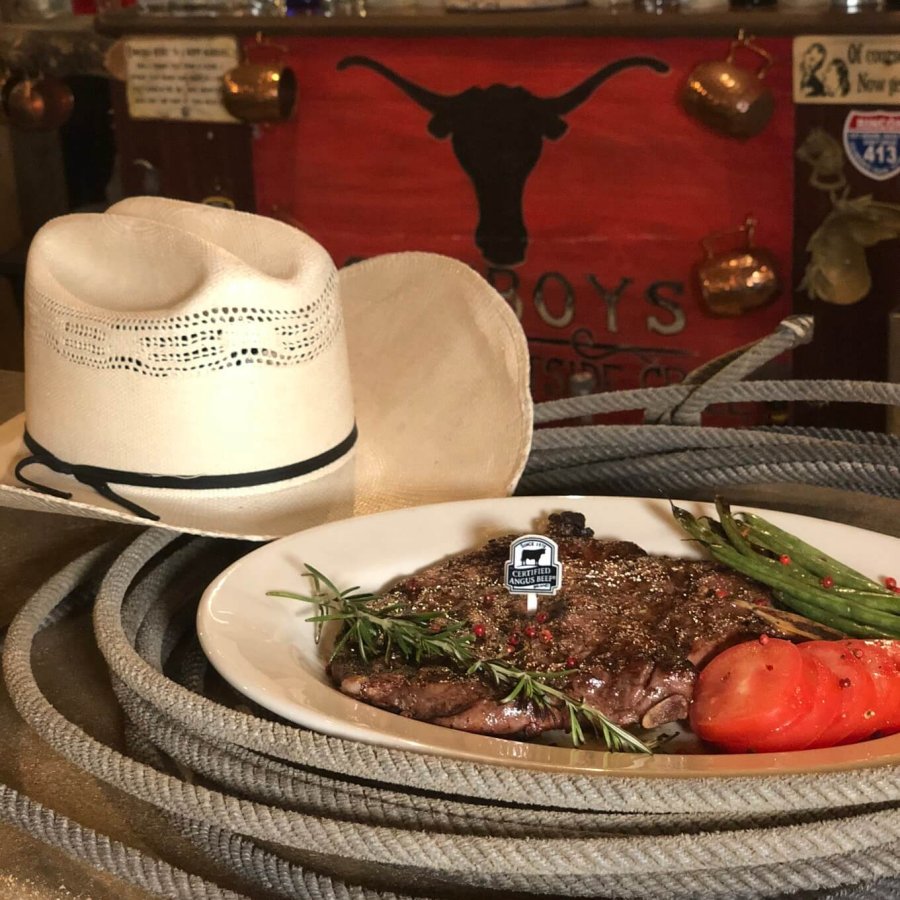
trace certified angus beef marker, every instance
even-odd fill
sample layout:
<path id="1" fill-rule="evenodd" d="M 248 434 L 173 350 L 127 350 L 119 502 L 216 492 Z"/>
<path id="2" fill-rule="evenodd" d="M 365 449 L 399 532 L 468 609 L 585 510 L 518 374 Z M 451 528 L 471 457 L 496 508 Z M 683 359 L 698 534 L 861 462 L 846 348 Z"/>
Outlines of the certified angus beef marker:
<path id="1" fill-rule="evenodd" d="M 504 567 L 504 584 L 510 594 L 525 594 L 527 598 L 526 610 L 530 615 L 538 612 L 538 595 L 554 595 L 561 587 L 562 568 L 558 561 L 558 546 L 554 540 L 542 535 L 529 534 L 514 540 L 510 545 L 509 558 Z"/>

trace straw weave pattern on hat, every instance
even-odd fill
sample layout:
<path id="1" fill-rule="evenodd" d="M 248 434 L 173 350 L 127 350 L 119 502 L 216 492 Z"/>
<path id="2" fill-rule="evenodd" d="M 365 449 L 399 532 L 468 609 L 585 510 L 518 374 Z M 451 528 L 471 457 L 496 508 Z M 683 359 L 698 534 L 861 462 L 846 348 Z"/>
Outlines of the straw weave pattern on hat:
<path id="1" fill-rule="evenodd" d="M 287 366 L 314 359 L 324 353 L 341 337 L 342 321 L 336 298 L 337 275 L 335 271 L 329 279 L 322 293 L 311 302 L 295 310 L 277 310 L 245 305 L 207 309 L 163 319 L 134 317 L 125 323 L 118 317 L 73 309 L 36 290 L 32 294 L 32 315 L 36 322 L 34 340 L 47 342 L 57 354 L 71 362 L 97 369 L 124 369 L 148 376 L 161 377 L 243 365 Z"/>

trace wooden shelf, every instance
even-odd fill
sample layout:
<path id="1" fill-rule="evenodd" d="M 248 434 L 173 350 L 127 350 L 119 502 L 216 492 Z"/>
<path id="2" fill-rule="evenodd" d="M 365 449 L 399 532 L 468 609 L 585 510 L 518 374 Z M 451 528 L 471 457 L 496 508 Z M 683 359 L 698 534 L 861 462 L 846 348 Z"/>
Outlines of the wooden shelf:
<path id="1" fill-rule="evenodd" d="M 105 76 L 104 54 L 111 42 L 111 38 L 97 33 L 93 17 L 85 15 L 73 16 L 61 16 L 39 21 L 3 22 L 0 26 L 0 63 L 13 69 L 30 71 L 36 70 L 63 76 L 85 74 Z"/>
<path id="2" fill-rule="evenodd" d="M 671 13 L 657 16 L 632 12 L 612 14 L 589 6 L 554 10 L 503 12 L 449 12 L 430 10 L 410 10 L 370 13 L 366 17 L 307 15 L 276 17 L 244 16 L 215 16 L 193 17 L 139 14 L 129 9 L 99 16 L 95 26 L 102 33 L 110 35 L 143 34 L 206 34 L 211 33 L 317 35 L 353 35 L 426 37 L 430 35 L 530 36 L 624 36 L 679 37 L 732 36 L 741 28 L 760 36 L 807 34 L 900 34 L 900 12 L 845 14 L 835 12 L 801 13 L 761 10 L 708 13 Z"/>
<path id="3" fill-rule="evenodd" d="M 12 39 L 22 36 L 34 34 L 43 36 L 59 34 L 68 36 L 73 35 L 80 35 L 94 31 L 94 18 L 88 15 L 66 15 L 41 20 L 27 21 L 8 21 L 0 24 L 0 36 L 4 39 Z"/>

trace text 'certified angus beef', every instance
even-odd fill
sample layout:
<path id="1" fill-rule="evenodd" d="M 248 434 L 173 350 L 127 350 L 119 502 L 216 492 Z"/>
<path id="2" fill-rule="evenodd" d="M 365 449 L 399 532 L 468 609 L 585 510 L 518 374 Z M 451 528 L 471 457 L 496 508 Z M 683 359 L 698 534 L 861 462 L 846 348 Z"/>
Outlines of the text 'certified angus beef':
<path id="1" fill-rule="evenodd" d="M 687 717 L 699 669 L 716 653 L 741 640 L 779 631 L 751 612 L 756 604 L 770 605 L 771 596 L 765 587 L 714 562 L 649 555 L 633 542 L 595 539 L 581 514 L 569 512 L 550 515 L 545 534 L 556 542 L 565 575 L 559 593 L 542 599 L 537 615 L 527 614 L 525 597 L 506 592 L 503 570 L 516 534 L 494 539 L 478 549 L 451 557 L 402 581 L 371 604 L 379 609 L 437 613 L 431 627 L 439 630 L 446 621 L 471 622 L 477 639 L 471 652 L 479 659 L 514 660 L 518 670 L 561 674 L 554 684 L 566 695 L 597 710 L 618 726 L 637 724 L 649 729 Z M 362 658 L 348 640 L 331 661 L 331 675 L 345 694 L 406 716 L 467 731 L 500 736 L 528 736 L 568 726 L 566 706 L 520 700 L 504 702 L 509 689 L 470 669 L 469 674 L 438 658 L 422 659 L 418 665 L 396 653 Z"/>
<path id="2" fill-rule="evenodd" d="M 382 75 L 432 115 L 427 130 L 438 139 L 450 137 L 455 155 L 473 184 L 479 207 L 479 218 L 475 239 L 486 260 L 499 265 L 512 265 L 523 261 L 529 239 L 521 207 L 526 180 L 541 156 L 544 137 L 555 141 L 564 135 L 568 127 L 563 117 L 585 102 L 602 83 L 623 70 L 638 67 L 648 68 L 658 73 L 668 73 L 669 66 L 657 58 L 643 56 L 627 57 L 608 64 L 565 93 L 555 97 L 538 97 L 523 87 L 494 84 L 485 88 L 471 87 L 456 95 L 439 94 L 412 82 L 376 60 L 361 56 L 350 56 L 337 63 L 339 71 L 354 66 L 367 67 Z"/>

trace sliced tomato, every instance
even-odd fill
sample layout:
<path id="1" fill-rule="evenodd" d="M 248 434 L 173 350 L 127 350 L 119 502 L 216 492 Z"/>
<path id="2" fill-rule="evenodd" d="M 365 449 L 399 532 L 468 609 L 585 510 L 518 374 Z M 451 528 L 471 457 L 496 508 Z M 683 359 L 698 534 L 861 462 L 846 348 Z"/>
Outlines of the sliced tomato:
<path id="1" fill-rule="evenodd" d="M 811 747 L 827 747 L 845 743 L 853 743 L 869 737 L 875 732 L 874 721 L 876 717 L 877 695 L 875 684 L 860 656 L 856 656 L 848 645 L 848 641 L 812 641 L 800 645 L 800 653 L 813 655 L 828 667 L 841 689 L 842 705 L 841 714 L 812 742 Z"/>
<path id="2" fill-rule="evenodd" d="M 880 670 L 891 682 L 891 689 L 885 701 L 887 706 L 886 720 L 881 730 L 885 734 L 892 734 L 900 732 L 900 641 L 885 640 L 876 642 L 885 655 L 887 662 Z"/>
<path id="3" fill-rule="evenodd" d="M 702 740 L 731 747 L 749 746 L 751 741 L 785 728 L 810 711 L 813 704 L 815 678 L 811 678 L 798 647 L 786 640 L 769 639 L 738 644 L 727 649 L 712 659 L 700 673 L 695 688 L 690 715 L 691 726 Z"/>
<path id="4" fill-rule="evenodd" d="M 864 665 L 874 684 L 876 691 L 875 715 L 872 720 L 873 733 L 892 734 L 900 730 L 900 642 L 885 640 L 864 640 L 852 639 L 843 642 L 854 656 Z"/>
<path id="5" fill-rule="evenodd" d="M 747 739 L 743 744 L 722 745 L 731 752 L 775 752 L 801 750 L 809 747 L 842 712 L 842 691 L 830 669 L 813 655 L 804 655 L 804 676 L 813 699 L 807 711 L 786 726 Z"/>

